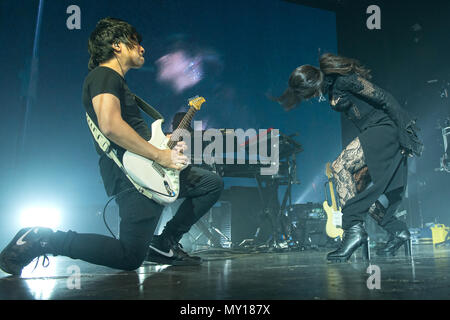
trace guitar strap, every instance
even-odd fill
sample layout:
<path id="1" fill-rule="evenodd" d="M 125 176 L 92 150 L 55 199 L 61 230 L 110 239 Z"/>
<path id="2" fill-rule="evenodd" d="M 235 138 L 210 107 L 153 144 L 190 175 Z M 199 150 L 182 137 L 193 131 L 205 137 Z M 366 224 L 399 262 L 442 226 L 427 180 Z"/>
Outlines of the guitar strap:
<path id="1" fill-rule="evenodd" d="M 134 95 L 135 100 L 138 106 L 148 115 L 156 120 L 161 119 L 165 120 L 164 119 L 163 116 L 153 107 L 147 103 L 142 99 L 136 95 Z"/>
<path id="2" fill-rule="evenodd" d="M 113 160 L 126 176 L 135 188 L 142 194 L 150 199 L 153 199 L 153 196 L 148 189 L 145 188 L 136 183 L 129 175 L 126 171 L 123 165 L 117 156 L 117 153 L 115 149 L 111 147 L 111 143 L 103 134 L 89 116 L 86 111 L 86 117 L 88 125 L 92 135 L 102 151 L 111 159 Z M 163 119 L 162 115 L 154 108 L 136 95 L 134 95 L 135 100 L 138 106 L 147 114 L 156 120 Z"/>

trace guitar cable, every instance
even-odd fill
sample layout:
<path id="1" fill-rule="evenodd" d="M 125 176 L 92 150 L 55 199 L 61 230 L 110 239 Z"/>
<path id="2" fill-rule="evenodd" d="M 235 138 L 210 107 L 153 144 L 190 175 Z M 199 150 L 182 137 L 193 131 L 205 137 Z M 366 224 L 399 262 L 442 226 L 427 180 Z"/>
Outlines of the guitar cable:
<path id="1" fill-rule="evenodd" d="M 105 226 L 110 233 L 114 239 L 118 239 L 117 238 L 109 227 L 109 226 L 106 220 L 106 211 L 107 207 L 112 200 L 116 199 L 119 195 L 124 194 L 131 191 L 136 190 L 136 188 L 132 187 L 124 190 L 123 190 L 109 199 L 106 203 L 103 209 L 102 215 Z M 176 196 L 171 196 L 149 188 L 146 188 L 149 190 L 155 193 L 168 197 L 174 197 Z"/>
<path id="2" fill-rule="evenodd" d="M 112 200 L 117 198 L 120 195 L 133 190 L 137 190 L 134 188 L 129 188 L 120 192 L 109 199 L 106 203 L 103 209 L 102 215 L 105 226 L 112 236 L 113 238 L 117 240 L 117 238 L 109 227 L 109 226 L 106 220 L 106 209 L 109 204 Z"/>

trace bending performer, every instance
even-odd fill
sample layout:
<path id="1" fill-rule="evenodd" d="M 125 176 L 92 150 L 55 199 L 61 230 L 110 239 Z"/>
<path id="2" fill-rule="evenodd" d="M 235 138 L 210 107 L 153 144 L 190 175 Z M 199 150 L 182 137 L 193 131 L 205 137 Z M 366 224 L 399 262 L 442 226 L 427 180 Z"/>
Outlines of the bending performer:
<path id="1" fill-rule="evenodd" d="M 304 100 L 327 94 L 332 109 L 342 113 L 356 125 L 360 132 L 332 164 L 333 175 L 336 181 L 336 189 L 342 206 L 344 236 L 339 248 L 326 256 L 329 261 L 347 261 L 355 250 L 361 246 L 365 249 L 365 254 L 368 255 L 368 237 L 363 224 L 367 212 L 389 233 L 389 238 L 385 246 L 377 250 L 378 255 L 395 255 L 396 251 L 404 244 L 406 249 L 410 248 L 410 234 L 405 223 L 397 219 L 394 214 L 403 197 L 407 181 L 407 156 L 421 156 L 423 146 L 416 134 L 417 128 L 414 122 L 391 94 L 370 82 L 370 72 L 356 60 L 327 53 L 320 58 L 320 68 L 308 65 L 304 65 L 295 69 L 289 79 L 289 86 L 281 96 L 274 99 L 288 111 Z M 367 186 L 367 181 L 372 181 L 371 185 Z"/>

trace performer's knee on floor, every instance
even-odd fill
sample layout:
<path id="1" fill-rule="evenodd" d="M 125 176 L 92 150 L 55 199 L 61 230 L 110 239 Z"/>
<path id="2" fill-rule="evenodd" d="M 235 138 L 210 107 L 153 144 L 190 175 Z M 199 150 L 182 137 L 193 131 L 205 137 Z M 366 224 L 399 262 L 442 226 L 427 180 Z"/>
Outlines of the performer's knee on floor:
<path id="1" fill-rule="evenodd" d="M 141 266 L 144 261 L 144 259 L 140 260 L 132 260 L 128 261 L 123 265 L 122 269 L 126 271 L 133 271 L 137 269 Z"/>
<path id="2" fill-rule="evenodd" d="M 125 270 L 126 271 L 132 271 L 137 269 L 141 266 L 145 259 L 147 254 L 147 250 L 144 251 L 146 252 L 134 253 L 128 253 L 124 259 L 123 265 L 121 269 Z"/>

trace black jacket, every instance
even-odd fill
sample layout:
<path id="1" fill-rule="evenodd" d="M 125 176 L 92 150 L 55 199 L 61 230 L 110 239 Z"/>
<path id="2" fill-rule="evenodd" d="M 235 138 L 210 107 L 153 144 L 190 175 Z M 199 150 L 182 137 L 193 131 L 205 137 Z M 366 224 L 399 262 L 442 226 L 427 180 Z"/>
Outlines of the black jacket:
<path id="1" fill-rule="evenodd" d="M 406 153 L 420 156 L 423 151 L 423 144 L 418 137 L 417 133 L 420 129 L 417 127 L 416 123 L 391 94 L 375 85 L 359 75 L 354 73 L 347 75 L 326 75 L 324 82 L 323 92 L 328 93 L 330 100 L 340 98 L 337 104 L 332 109 L 344 113 L 358 128 L 361 131 L 387 120 L 386 115 L 390 118 L 399 129 L 399 143 Z M 358 107 L 352 102 L 352 95 L 368 103 L 366 104 L 359 104 Z"/>

